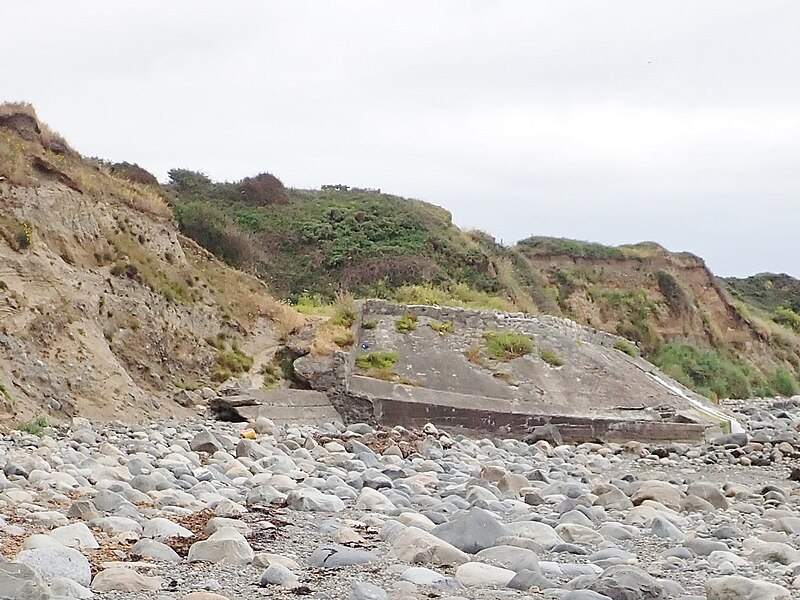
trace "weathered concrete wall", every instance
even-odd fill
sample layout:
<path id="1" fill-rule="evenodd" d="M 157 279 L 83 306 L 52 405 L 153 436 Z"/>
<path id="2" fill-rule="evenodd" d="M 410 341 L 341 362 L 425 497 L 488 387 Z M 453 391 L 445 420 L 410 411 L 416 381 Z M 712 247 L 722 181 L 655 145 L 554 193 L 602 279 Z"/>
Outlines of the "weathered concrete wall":
<path id="1" fill-rule="evenodd" d="M 692 408 L 707 401 L 669 379 L 644 359 L 631 357 L 613 348 L 621 338 L 555 317 L 500 313 L 442 307 L 397 305 L 383 301 L 365 301 L 359 305 L 355 344 L 351 352 L 338 354 L 334 362 L 335 384 L 325 383 L 325 390 L 345 420 L 419 426 L 430 420 L 434 424 L 517 437 L 525 435 L 533 427 L 547 423 L 556 424 L 566 440 L 695 440 L 701 438 L 706 427 L 719 425 L 720 419 Z M 485 353 L 485 333 L 508 330 L 530 337 L 535 347 L 531 354 L 508 361 L 491 360 Z M 393 376 L 378 379 L 354 367 L 355 356 L 371 352 L 395 352 L 398 356 Z M 417 328 L 409 333 L 398 333 L 395 322 L 404 315 L 417 316 Z M 563 360 L 563 366 L 553 367 L 538 354 L 542 350 L 550 350 Z M 453 325 L 453 333 L 437 333 L 430 325 L 450 321 Z M 652 375 L 657 375 L 673 387 L 662 386 Z M 483 354 L 474 361 L 476 348 Z"/>

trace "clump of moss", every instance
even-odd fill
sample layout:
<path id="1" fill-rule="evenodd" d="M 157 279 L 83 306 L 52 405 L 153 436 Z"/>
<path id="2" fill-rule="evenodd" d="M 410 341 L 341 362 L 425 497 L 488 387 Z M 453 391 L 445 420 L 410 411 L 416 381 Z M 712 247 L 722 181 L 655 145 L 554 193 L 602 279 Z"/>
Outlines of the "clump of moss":
<path id="1" fill-rule="evenodd" d="M 564 360 L 556 353 L 552 350 L 548 349 L 540 349 L 539 354 L 542 359 L 551 366 L 555 367 L 559 367 L 564 365 Z"/>
<path id="2" fill-rule="evenodd" d="M 534 345 L 531 338 L 521 334 L 510 332 L 490 332 L 485 335 L 486 347 L 488 353 L 490 357 L 496 360 L 510 360 L 524 356 L 532 352 Z"/>

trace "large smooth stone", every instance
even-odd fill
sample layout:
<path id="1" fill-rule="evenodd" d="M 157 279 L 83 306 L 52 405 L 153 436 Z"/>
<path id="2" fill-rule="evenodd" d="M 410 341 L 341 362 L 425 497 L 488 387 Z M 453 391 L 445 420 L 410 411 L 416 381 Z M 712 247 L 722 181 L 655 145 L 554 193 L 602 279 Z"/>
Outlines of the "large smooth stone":
<path id="1" fill-rule="evenodd" d="M 309 564 L 316 567 L 332 568 L 336 568 L 368 563 L 377 560 L 377 556 L 370 552 L 339 545 L 332 544 L 316 549 L 309 557 Z"/>
<path id="2" fill-rule="evenodd" d="M 588 584 L 587 589 L 606 595 L 615 600 L 668 600 L 668 595 L 663 586 L 653 577 L 638 567 L 623 565 L 608 567 L 595 581 Z"/>
<path id="3" fill-rule="evenodd" d="M 245 538 L 239 532 L 232 528 L 223 528 L 212 535 L 206 540 L 196 542 L 190 547 L 188 558 L 190 562 L 200 561 L 214 563 L 219 563 L 240 566 L 250 564 L 254 557 L 254 552 Z"/>
<path id="4" fill-rule="evenodd" d="M 38 573 L 27 565 L 0 561 L 0 600 L 50 600 L 52 596 L 51 592 Z"/>
<path id="5" fill-rule="evenodd" d="M 390 556 L 411 564 L 429 563 L 436 565 L 462 564 L 469 561 L 469 556 L 465 553 L 451 544 L 421 529 L 414 527 L 409 527 L 397 536 L 390 551 Z"/>
<path id="6" fill-rule="evenodd" d="M 91 589 L 95 591 L 104 592 L 116 591 L 129 592 L 140 592 L 155 591 L 161 589 L 163 583 L 163 579 L 156 577 L 150 577 L 142 575 L 131 569 L 125 568 L 110 568 L 99 572 L 92 582 Z"/>
<path id="7" fill-rule="evenodd" d="M 739 576 L 730 576 L 707 580 L 705 586 L 707 600 L 790 600 L 792 596 L 789 590 L 779 585 L 762 581 L 754 580 Z"/>
<path id="8" fill-rule="evenodd" d="M 456 579 L 465 586 L 505 586 L 515 577 L 516 573 L 512 570 L 477 562 L 469 562 L 459 566 L 456 571 Z"/>
<path id="9" fill-rule="evenodd" d="M 497 538 L 511 535 L 511 531 L 505 526 L 490 512 L 481 508 L 473 507 L 467 513 L 434 528 L 431 533 L 443 540 L 465 552 L 473 554 L 495 545 Z"/>
<path id="10" fill-rule="evenodd" d="M 15 562 L 27 565 L 39 573 L 45 582 L 49 583 L 60 577 L 68 578 L 85 587 L 89 587 L 91 580 L 91 567 L 89 561 L 77 550 L 64 546 L 60 548 L 50 547 L 22 551 L 15 557 Z"/>

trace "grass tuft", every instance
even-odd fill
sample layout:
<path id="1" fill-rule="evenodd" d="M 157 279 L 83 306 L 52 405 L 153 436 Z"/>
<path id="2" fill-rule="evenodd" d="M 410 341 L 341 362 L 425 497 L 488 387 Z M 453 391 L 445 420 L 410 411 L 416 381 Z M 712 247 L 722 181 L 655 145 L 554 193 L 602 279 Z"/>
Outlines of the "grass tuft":
<path id="1" fill-rule="evenodd" d="M 429 323 L 429 327 L 433 330 L 441 335 L 453 333 L 454 331 L 454 326 L 451 320 L 445 321 L 436 321 Z"/>
<path id="2" fill-rule="evenodd" d="M 406 314 L 396 320 L 395 325 L 396 331 L 399 333 L 406 334 L 410 333 L 416 329 L 418 324 L 418 320 L 416 316 L 410 314 Z"/>
<path id="3" fill-rule="evenodd" d="M 521 357 L 532 352 L 534 346 L 531 338 L 521 334 L 510 332 L 491 332 L 485 334 L 486 346 L 489 356 L 497 360 L 509 360 Z"/>
<path id="4" fill-rule="evenodd" d="M 18 424 L 15 429 L 32 435 L 41 436 L 46 428 L 50 427 L 50 424 L 48 420 L 45 416 L 40 416 L 35 419 Z"/>
<path id="5" fill-rule="evenodd" d="M 559 367 L 564 365 L 564 360 L 556 353 L 552 350 L 548 349 L 540 349 L 539 354 L 542 359 L 552 367 Z"/>

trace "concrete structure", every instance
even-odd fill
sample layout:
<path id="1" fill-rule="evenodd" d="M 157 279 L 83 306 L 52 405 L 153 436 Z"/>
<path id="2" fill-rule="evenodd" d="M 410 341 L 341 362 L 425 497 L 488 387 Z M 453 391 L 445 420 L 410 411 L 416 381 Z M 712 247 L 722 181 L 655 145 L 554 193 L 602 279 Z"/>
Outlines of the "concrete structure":
<path id="1" fill-rule="evenodd" d="M 738 424 L 708 400 L 679 385 L 642 358 L 632 357 L 613 347 L 622 339 L 560 318 L 423 306 L 402 306 L 383 301 L 360 302 L 354 349 L 337 357 L 331 372 L 325 377 L 310 380 L 320 382 L 345 420 L 369 421 L 389 425 L 420 426 L 427 423 L 522 438 L 536 426 L 556 424 L 565 441 L 605 440 L 609 441 L 648 440 L 694 441 L 702 438 L 707 428 L 736 429 Z M 535 348 L 527 355 L 507 361 L 490 359 L 486 353 L 486 335 L 498 332 L 514 332 L 531 338 Z M 355 367 L 356 356 L 374 352 L 397 353 L 394 373 L 365 371 Z M 416 319 L 416 328 L 408 333 L 397 332 L 397 320 L 409 315 Z M 552 366 L 540 356 L 544 349 L 563 361 L 563 366 Z M 434 328 L 448 321 L 452 324 L 452 333 L 438 333 Z"/>
<path id="2" fill-rule="evenodd" d="M 667 377 L 649 362 L 616 349 L 622 338 L 559 318 L 424 306 L 408 306 L 373 300 L 359 302 L 353 349 L 325 358 L 302 357 L 295 362 L 295 374 L 315 390 L 257 390 L 215 401 L 212 406 L 221 417 L 236 420 L 262 415 L 280 422 L 319 423 L 339 418 L 346 422 L 367 422 L 378 425 L 420 427 L 429 421 L 444 428 L 523 438 L 542 425 L 555 425 L 564 441 L 700 441 L 709 429 L 738 431 L 740 425 L 716 405 Z M 533 343 L 529 353 L 507 360 L 491 357 L 486 339 L 504 331 L 522 335 Z M 364 370 L 356 365 L 359 355 L 388 354 L 397 358 L 389 368 Z M 410 319 L 416 324 L 409 332 L 398 331 L 397 321 Z"/>

